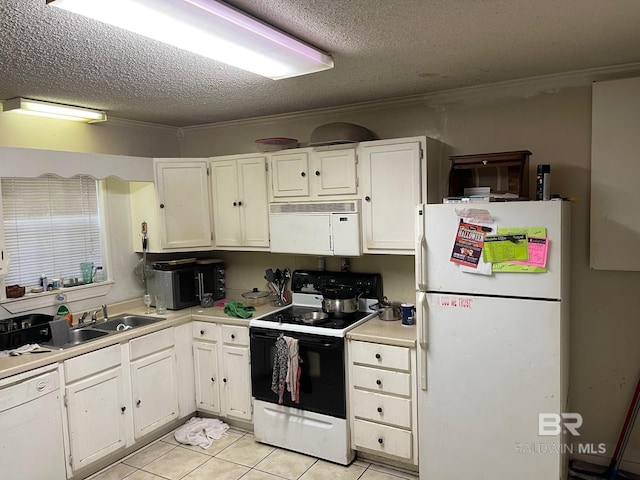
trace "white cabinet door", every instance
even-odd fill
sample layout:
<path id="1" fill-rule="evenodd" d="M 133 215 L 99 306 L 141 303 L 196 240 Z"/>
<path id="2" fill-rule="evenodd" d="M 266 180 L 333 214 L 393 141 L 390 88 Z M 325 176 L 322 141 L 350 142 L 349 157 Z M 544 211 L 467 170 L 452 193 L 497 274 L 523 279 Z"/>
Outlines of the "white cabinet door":
<path id="1" fill-rule="evenodd" d="M 271 158 L 272 180 L 272 192 L 274 198 L 289 197 L 303 197 L 309 195 L 309 160 L 307 151 L 297 151 L 298 152 L 272 154 Z"/>
<path id="2" fill-rule="evenodd" d="M 208 163 L 206 159 L 181 160 L 177 159 L 157 159 L 153 161 L 155 165 L 156 184 L 160 213 L 162 247 L 175 249 L 189 247 L 203 247 L 212 248 L 208 174 Z"/>
<path id="3" fill-rule="evenodd" d="M 238 175 L 237 162 L 234 160 L 217 160 L 211 162 L 212 174 L 212 189 L 214 222 L 215 242 L 217 246 L 238 246 L 242 244 L 240 215 L 241 207 L 237 203 L 241 201 L 238 186 Z"/>
<path id="4" fill-rule="evenodd" d="M 73 471 L 76 471 L 100 459 L 105 456 L 126 446 L 126 423 L 130 413 L 130 402 L 125 397 L 125 392 L 122 367 L 118 367 L 96 375 L 91 376 L 67 386 L 65 390 L 71 454 Z"/>
<path id="5" fill-rule="evenodd" d="M 356 157 L 355 148 L 337 150 L 317 151 L 312 153 L 312 177 L 315 178 L 316 188 L 317 196 L 357 194 Z"/>
<path id="6" fill-rule="evenodd" d="M 251 420 L 252 413 L 251 408 L 251 384 L 250 375 L 249 352 L 248 347 L 240 347 L 228 345 L 223 345 L 222 350 L 223 374 L 223 384 L 226 415 L 237 418 L 247 420 Z"/>
<path id="7" fill-rule="evenodd" d="M 212 191 L 216 247 L 227 249 L 237 249 L 229 247 L 245 247 L 266 250 L 269 246 L 268 210 L 266 157 L 262 155 L 240 156 L 232 156 L 216 158 L 211 160 L 212 175 Z"/>
<path id="8" fill-rule="evenodd" d="M 175 354 L 173 349 L 161 351 L 131 362 L 131 373 L 134 426 L 135 439 L 138 439 L 178 417 L 178 403 Z"/>
<path id="9" fill-rule="evenodd" d="M 420 140 L 399 143 L 365 142 L 360 145 L 361 150 L 363 230 L 363 253 L 381 253 L 414 254 L 415 206 L 421 202 L 423 184 L 424 186 L 422 159 L 423 146 Z"/>
<path id="10" fill-rule="evenodd" d="M 219 375 L 218 348 L 217 344 L 213 342 L 194 341 L 193 348 L 195 376 L 195 383 L 196 403 L 197 409 L 217 414 L 221 413 L 220 392 L 220 386 L 222 379 Z"/>
<path id="11" fill-rule="evenodd" d="M 239 191 L 241 192 L 241 203 L 240 210 L 242 241 L 242 245 L 248 247 L 269 247 L 268 199 L 267 188 L 266 156 L 256 156 L 239 160 L 237 164 L 238 170 Z"/>

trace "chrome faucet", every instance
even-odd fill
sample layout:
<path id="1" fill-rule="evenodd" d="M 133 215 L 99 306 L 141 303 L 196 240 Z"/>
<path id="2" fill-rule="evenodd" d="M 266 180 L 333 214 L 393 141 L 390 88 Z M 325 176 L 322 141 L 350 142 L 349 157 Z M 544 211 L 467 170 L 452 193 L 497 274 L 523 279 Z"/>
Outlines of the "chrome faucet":
<path id="1" fill-rule="evenodd" d="M 85 320 L 89 314 L 88 310 L 87 312 L 84 312 L 78 321 L 78 325 L 81 326 L 82 326 L 85 324 Z"/>
<path id="2" fill-rule="evenodd" d="M 96 323 L 97 321 L 97 317 L 98 311 L 96 310 L 91 313 L 91 319 L 92 323 Z"/>
<path id="3" fill-rule="evenodd" d="M 103 304 L 102 307 L 103 317 L 103 321 L 105 321 L 105 323 L 108 319 L 107 305 L 105 304 Z"/>

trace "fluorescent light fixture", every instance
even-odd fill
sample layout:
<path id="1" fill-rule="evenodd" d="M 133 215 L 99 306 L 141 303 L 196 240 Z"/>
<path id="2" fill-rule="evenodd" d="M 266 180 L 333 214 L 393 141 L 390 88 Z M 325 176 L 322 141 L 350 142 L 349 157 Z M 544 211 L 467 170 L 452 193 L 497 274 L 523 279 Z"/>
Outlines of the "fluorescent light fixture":
<path id="1" fill-rule="evenodd" d="M 102 122 L 107 120 L 107 116 L 105 112 L 81 107 L 71 106 L 36 100 L 17 97 L 3 101 L 3 112 L 11 112 L 55 118 L 69 120 L 83 121 L 90 123 Z"/>
<path id="2" fill-rule="evenodd" d="M 333 68 L 333 60 L 330 56 L 236 9 L 216 0 L 46 0 L 49 4 L 156 40 L 275 80 L 307 74 Z"/>

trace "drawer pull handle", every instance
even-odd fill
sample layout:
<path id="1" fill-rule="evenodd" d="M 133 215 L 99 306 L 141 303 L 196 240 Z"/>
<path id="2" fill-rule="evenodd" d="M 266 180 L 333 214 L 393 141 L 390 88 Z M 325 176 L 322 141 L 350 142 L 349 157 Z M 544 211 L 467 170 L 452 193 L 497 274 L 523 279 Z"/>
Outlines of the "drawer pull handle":
<path id="1" fill-rule="evenodd" d="M 383 385 L 382 384 L 382 382 L 379 378 L 377 381 L 376 379 L 376 384 L 379 386 Z"/>
<path id="2" fill-rule="evenodd" d="M 381 446 L 384 442 L 383 438 L 378 438 L 378 442 Z"/>
<path id="3" fill-rule="evenodd" d="M 381 359 L 381 355 L 378 353 L 376 353 L 375 356 L 375 358 L 379 360 Z"/>
<path id="4" fill-rule="evenodd" d="M 377 410 L 378 413 L 382 413 L 383 411 L 384 410 L 380 407 L 378 407 Z"/>

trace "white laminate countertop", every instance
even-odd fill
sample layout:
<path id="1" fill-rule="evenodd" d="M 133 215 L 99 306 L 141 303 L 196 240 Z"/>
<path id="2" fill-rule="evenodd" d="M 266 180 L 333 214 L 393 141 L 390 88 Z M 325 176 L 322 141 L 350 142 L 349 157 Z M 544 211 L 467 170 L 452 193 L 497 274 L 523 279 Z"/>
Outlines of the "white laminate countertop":
<path id="1" fill-rule="evenodd" d="M 41 345 L 42 349 L 51 350 L 51 353 L 27 354 L 0 358 L 0 379 L 25 372 L 36 368 L 61 362 L 74 357 L 112 345 L 125 343 L 134 338 L 168 328 L 178 326 L 189 322 L 193 320 L 215 322 L 248 327 L 250 319 L 270 313 L 281 308 L 267 305 L 257 307 L 251 318 L 247 319 L 232 317 L 225 314 L 223 307 L 202 308 L 198 306 L 175 311 L 169 310 L 166 315 L 162 315 L 166 320 L 129 330 L 108 335 L 70 348 L 62 349 Z M 125 313 L 147 316 L 145 307 L 137 306 L 142 302 L 138 301 L 134 302 L 126 302 L 122 304 L 109 306 L 110 317 Z M 149 316 L 157 316 L 154 308 Z"/>
<path id="2" fill-rule="evenodd" d="M 415 325 L 408 326 L 402 325 L 402 321 L 384 321 L 376 317 L 347 332 L 347 338 L 353 340 L 357 340 L 383 344 L 408 347 L 410 348 L 415 347 L 417 335 Z"/>

